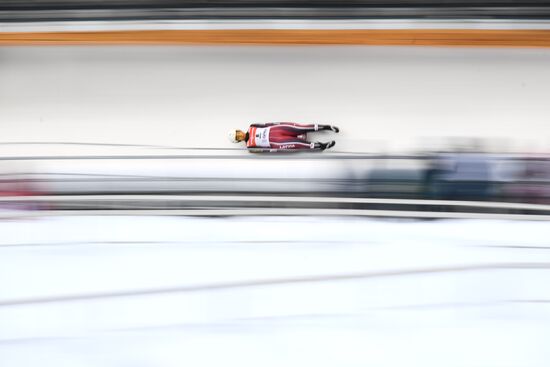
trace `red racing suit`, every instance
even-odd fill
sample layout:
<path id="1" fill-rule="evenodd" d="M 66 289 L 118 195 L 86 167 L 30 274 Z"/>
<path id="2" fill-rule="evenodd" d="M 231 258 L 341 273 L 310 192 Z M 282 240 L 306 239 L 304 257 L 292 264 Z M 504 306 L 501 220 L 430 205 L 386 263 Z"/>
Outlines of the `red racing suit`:
<path id="1" fill-rule="evenodd" d="M 301 150 L 308 149 L 317 150 L 321 148 L 320 144 L 307 141 L 307 133 L 310 132 L 318 131 L 320 125 L 316 124 L 300 124 L 289 122 L 283 122 L 279 123 L 251 124 L 245 138 L 247 149 L 256 151 L 267 150 Z"/>

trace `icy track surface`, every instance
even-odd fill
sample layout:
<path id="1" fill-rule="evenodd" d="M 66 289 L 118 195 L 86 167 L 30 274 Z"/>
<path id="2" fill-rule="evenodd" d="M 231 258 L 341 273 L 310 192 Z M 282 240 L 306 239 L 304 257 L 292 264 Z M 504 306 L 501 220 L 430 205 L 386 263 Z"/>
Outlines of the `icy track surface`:
<path id="1" fill-rule="evenodd" d="M 387 221 L 328 218 L 256 218 L 212 219 L 136 217 L 64 217 L 25 221 L 0 222 L 0 365 L 11 366 L 335 366 L 548 366 L 550 359 L 550 248 L 548 223 L 479 221 Z"/>
<path id="2" fill-rule="evenodd" d="M 253 122 L 284 121 L 334 123 L 341 127 L 341 133 L 337 135 L 318 133 L 317 139 L 337 139 L 336 151 L 398 152 L 439 147 L 432 139 L 452 137 L 480 137 L 503 143 L 503 148 L 522 152 L 549 151 L 550 49 L 538 49 L 379 47 L 338 46 L 334 47 L 213 47 L 207 46 L 185 47 L 0 47 L 0 121 L 4 121 L 1 142 L 138 144 L 198 148 L 236 148 L 226 139 L 227 130 L 246 127 Z M 12 145 L 1 144 L 1 154 L 24 155 L 87 154 L 142 154 L 142 149 L 123 147 Z M 149 149 L 161 153 L 167 150 Z"/>

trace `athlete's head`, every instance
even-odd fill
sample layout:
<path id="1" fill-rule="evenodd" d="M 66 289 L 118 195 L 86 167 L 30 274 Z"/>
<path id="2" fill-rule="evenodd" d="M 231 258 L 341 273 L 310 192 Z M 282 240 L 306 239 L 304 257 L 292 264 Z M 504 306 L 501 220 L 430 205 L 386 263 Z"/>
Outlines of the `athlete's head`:
<path id="1" fill-rule="evenodd" d="M 234 143 L 237 143 L 245 140 L 246 138 L 246 133 L 242 131 L 237 129 L 238 130 L 232 130 L 230 131 L 228 136 L 230 141 Z"/>

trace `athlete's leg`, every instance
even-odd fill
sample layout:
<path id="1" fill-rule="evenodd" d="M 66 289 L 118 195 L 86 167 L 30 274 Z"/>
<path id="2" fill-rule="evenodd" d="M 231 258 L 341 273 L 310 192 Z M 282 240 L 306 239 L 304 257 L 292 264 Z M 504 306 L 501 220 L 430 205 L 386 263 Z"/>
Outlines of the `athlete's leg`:
<path id="1" fill-rule="evenodd" d="M 288 140 L 290 139 L 303 141 L 307 141 L 307 136 L 308 132 L 312 131 L 327 130 L 334 128 L 329 125 L 307 125 L 293 124 L 295 125 L 287 124 L 281 124 L 279 125 L 271 126 L 270 131 L 269 137 L 270 141 L 278 142 L 278 139 L 283 140 Z"/>
<path id="2" fill-rule="evenodd" d="M 339 132 L 339 128 L 335 126 L 331 125 L 315 124 L 301 124 L 288 122 L 284 122 L 278 124 L 271 127 L 271 130 L 273 133 L 290 136 L 296 136 L 304 133 L 324 130 L 328 130 L 333 131 L 337 133 Z"/>
<path id="3" fill-rule="evenodd" d="M 305 124 L 285 123 L 281 123 L 277 125 L 271 126 L 270 131 L 270 140 L 272 136 L 277 136 L 286 138 L 297 137 L 298 135 L 302 135 L 311 132 L 318 131 L 318 125 L 314 124 L 310 124 L 306 125 Z"/>
<path id="4" fill-rule="evenodd" d="M 317 142 L 309 142 L 305 140 L 301 139 L 286 139 L 279 137 L 269 142 L 272 149 L 285 150 L 324 150 L 331 147 L 335 145 L 335 142 L 333 141 L 325 143 Z"/>
<path id="5" fill-rule="evenodd" d="M 316 145 L 315 143 L 309 143 L 298 141 L 287 141 L 289 142 L 277 143 L 272 143 L 270 144 L 272 149 L 283 150 L 310 150 L 319 149 Z"/>
<path id="6" fill-rule="evenodd" d="M 319 131 L 324 130 L 328 130 L 332 131 L 336 133 L 339 133 L 339 128 L 333 125 L 318 125 L 318 129 Z"/>
<path id="7" fill-rule="evenodd" d="M 280 134 L 270 134 L 270 142 L 271 148 L 281 150 L 303 150 L 316 149 L 315 143 L 310 142 L 304 139 L 297 138 L 296 136 L 291 136 Z"/>

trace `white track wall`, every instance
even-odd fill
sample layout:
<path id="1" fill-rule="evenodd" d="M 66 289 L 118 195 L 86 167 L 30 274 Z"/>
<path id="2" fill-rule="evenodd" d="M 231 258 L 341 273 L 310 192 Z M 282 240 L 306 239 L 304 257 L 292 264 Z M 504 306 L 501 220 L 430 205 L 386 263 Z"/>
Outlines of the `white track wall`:
<path id="1" fill-rule="evenodd" d="M 550 49 L 401 48 L 383 47 L 148 47 L 113 46 L 107 47 L 0 47 L 0 121 L 2 128 L 1 141 L 77 142 L 145 144 L 208 148 L 233 147 L 226 139 L 226 130 L 233 128 L 244 128 L 251 122 L 284 121 L 335 123 L 343 129 L 337 139 L 336 151 L 403 151 L 434 145 L 430 137 L 478 137 L 495 139 L 506 148 L 524 151 L 550 150 L 550 67 Z M 25 147 L 24 153 L 43 152 L 45 148 Z"/>

